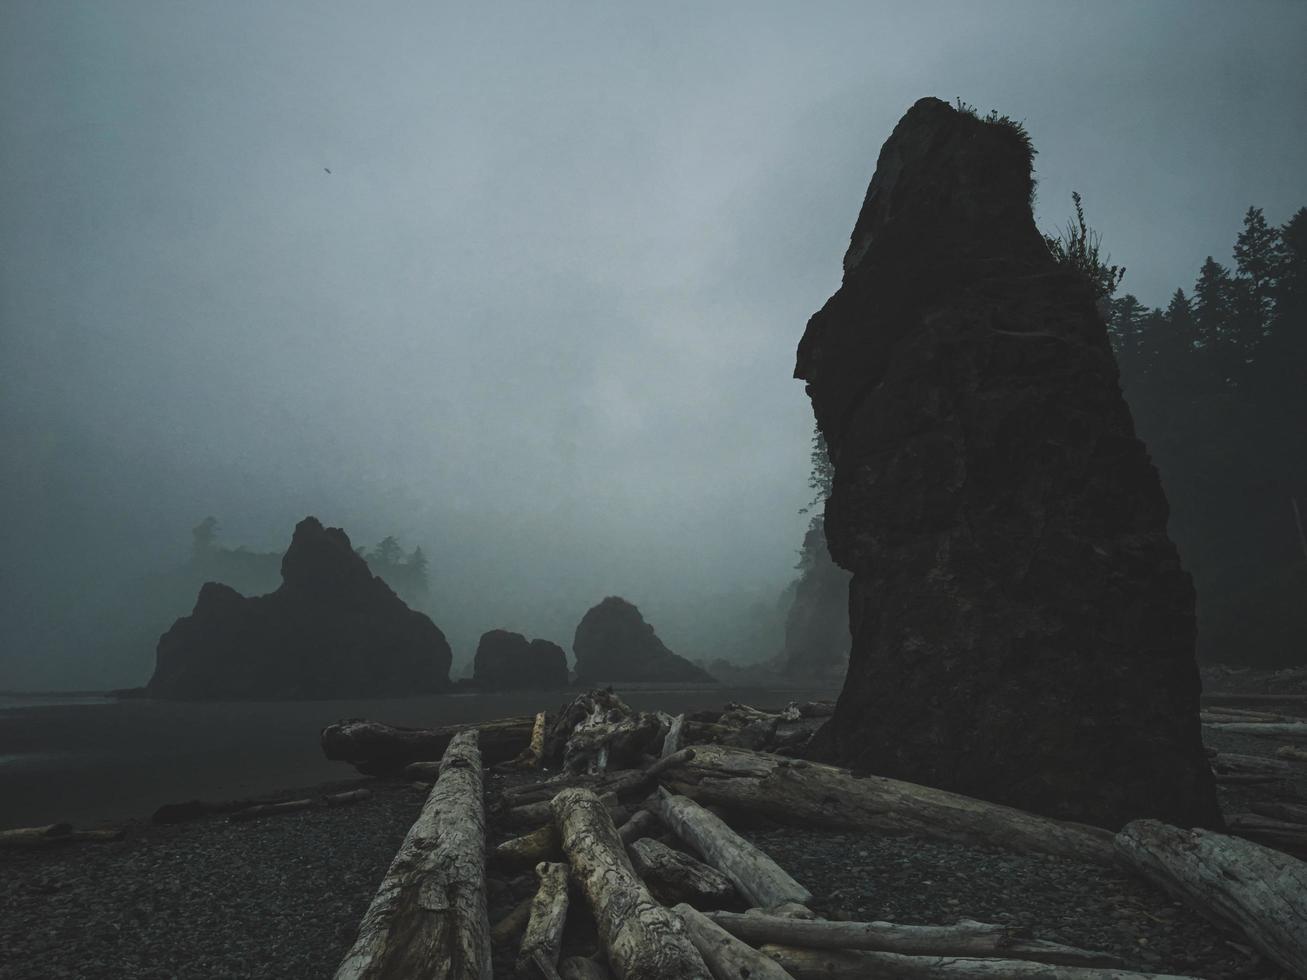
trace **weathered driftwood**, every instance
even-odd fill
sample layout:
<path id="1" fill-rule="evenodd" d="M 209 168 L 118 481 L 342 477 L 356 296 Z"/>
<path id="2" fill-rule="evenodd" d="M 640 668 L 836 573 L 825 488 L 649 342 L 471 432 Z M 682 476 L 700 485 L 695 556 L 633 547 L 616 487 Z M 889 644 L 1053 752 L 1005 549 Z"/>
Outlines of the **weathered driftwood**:
<path id="1" fill-rule="evenodd" d="M 1211 707 L 1200 711 L 1200 721 L 1205 722 L 1243 721 L 1248 722 L 1300 722 L 1305 721 L 1302 717 L 1269 711 L 1230 707 Z"/>
<path id="2" fill-rule="evenodd" d="M 474 728 L 478 729 L 483 763 L 489 765 L 513 759 L 528 745 L 535 719 L 529 716 L 504 719 L 470 725 L 461 725 L 430 729 L 401 728 L 363 719 L 348 719 L 326 726 L 320 734 L 320 744 L 327 759 L 347 762 L 366 775 L 396 775 L 411 763 L 441 759 L 451 739 L 457 734 Z"/>
<path id="3" fill-rule="evenodd" d="M 791 901 L 807 904 L 813 896 L 761 850 L 735 833 L 726 823 L 691 799 L 672 794 L 660 787 L 652 808 L 657 816 L 682 839 L 696 849 L 708 863 L 724 874 L 735 886 L 739 893 L 756 906 L 769 906 Z"/>
<path id="4" fill-rule="evenodd" d="M 1307 856 L 1307 825 L 1254 813 L 1237 813 L 1226 816 L 1227 831 L 1258 843 L 1300 856 Z"/>
<path id="5" fill-rule="evenodd" d="M 495 868 L 514 869 L 532 868 L 541 862 L 554 861 L 561 856 L 561 841 L 556 827 L 552 822 L 528 834 L 507 840 L 496 846 L 490 854 L 490 862 Z"/>
<path id="6" fill-rule="evenodd" d="M 784 823 L 829 829 L 866 831 L 884 835 L 918 835 L 938 839 L 1052 854 L 1109 866 L 1114 863 L 1111 832 L 1096 827 L 1052 819 L 942 790 L 877 776 L 856 777 L 846 769 L 722 746 L 698 746 L 693 761 L 664 773 L 662 783 L 676 792 L 703 802 L 763 815 Z"/>
<path id="7" fill-rule="evenodd" d="M 490 933 L 492 945 L 496 947 L 517 945 L 529 922 L 531 908 L 535 897 L 531 896 L 520 902 L 492 927 Z"/>
<path id="8" fill-rule="evenodd" d="M 543 763 L 546 737 L 550 724 L 548 712 L 540 711 L 535 716 L 527 745 L 518 756 L 502 764 L 498 768 L 518 770 L 539 769 Z"/>
<path id="9" fill-rule="evenodd" d="M 1211 759 L 1212 770 L 1219 775 L 1266 775 L 1278 778 L 1292 778 L 1301 773 L 1300 767 L 1294 766 L 1291 762 L 1276 758 L 1236 753 L 1220 752 Z"/>
<path id="10" fill-rule="evenodd" d="M 1025 938 L 1019 931 L 1003 925 L 983 923 L 964 919 L 952 925 L 903 925 L 887 922 L 851 922 L 769 915 L 752 910 L 748 913 L 708 912 L 708 918 L 726 931 L 755 947 L 767 944 L 823 949 L 873 950 L 918 956 L 999 957 L 1069 966 L 1120 967 L 1120 960 L 1109 953 L 1085 950 L 1047 941 Z"/>
<path id="11" fill-rule="evenodd" d="M 367 789 L 358 789 L 349 791 L 327 794 L 323 798 L 324 803 L 329 807 L 334 807 L 367 800 L 371 798 L 372 792 Z"/>
<path id="12" fill-rule="evenodd" d="M 504 813 L 504 818 L 510 826 L 529 826 L 538 827 L 553 818 L 552 799 L 557 796 L 557 792 L 550 799 L 511 808 Z M 609 810 L 612 818 L 615 822 L 624 822 L 630 815 L 620 803 L 614 793 L 604 793 L 598 797 Z"/>
<path id="13" fill-rule="evenodd" d="M 301 811 L 311 808 L 315 805 L 316 801 L 310 797 L 305 799 L 290 800 L 254 805 L 232 813 L 228 817 L 228 822 L 243 822 L 263 817 Z"/>
<path id="14" fill-rule="evenodd" d="M 396 855 L 360 925 L 358 937 L 338 968 L 335 980 L 373 980 L 418 976 L 456 980 L 491 980 L 491 944 L 486 902 L 483 776 L 476 729 L 454 735 L 446 749 L 436 784 Z"/>
<path id="15" fill-rule="evenodd" d="M 517 963 L 519 972 L 525 973 L 532 964 L 539 970 L 541 959 L 547 962 L 549 972 L 554 971 L 558 963 L 568 906 L 568 869 L 565 863 L 542 862 L 535 867 L 540 884 L 531 904 L 529 918 Z"/>
<path id="16" fill-rule="evenodd" d="M 105 842 L 122 840 L 125 832 L 120 829 L 97 829 L 77 830 L 71 824 L 63 823 L 35 827 L 19 828 L 0 831 L 0 848 L 11 848 L 15 849 L 38 848 L 78 842 Z"/>
<path id="17" fill-rule="evenodd" d="M 1249 804 L 1249 808 L 1256 814 L 1278 820 L 1304 825 L 1304 829 L 1307 830 L 1307 805 L 1299 803 L 1292 803 L 1276 801 L 1254 801 Z"/>
<path id="18" fill-rule="evenodd" d="M 1307 748 L 1289 745 L 1279 747 L 1276 751 L 1276 757 L 1282 760 L 1299 761 L 1307 762 Z"/>
<path id="19" fill-rule="evenodd" d="M 1116 836 L 1116 848 L 1123 861 L 1179 899 L 1220 924 L 1241 930 L 1258 950 L 1294 975 L 1307 977 L 1307 863 L 1280 852 L 1234 837 L 1203 830 L 1185 830 L 1151 820 L 1134 820 Z"/>
<path id="20" fill-rule="evenodd" d="M 612 975 L 604 964 L 592 958 L 574 956 L 562 960 L 559 965 L 559 974 L 562 980 L 612 980 Z"/>
<path id="21" fill-rule="evenodd" d="M 572 871 L 588 901 L 597 924 L 601 944 L 613 971 L 622 980 L 709 980 L 709 971 L 687 936 L 681 919 L 657 903 L 636 875 L 605 806 L 587 789 L 566 789 L 553 798 L 552 805 Z"/>
<path id="22" fill-rule="evenodd" d="M 1204 692 L 1201 697 L 1201 702 L 1206 705 L 1274 704 L 1307 704 L 1307 694 L 1295 693 L 1276 694 L 1272 693 L 1254 693 Z"/>
<path id="23" fill-rule="evenodd" d="M 685 722 L 685 714 L 681 713 L 672 718 L 667 730 L 660 753 L 660 757 L 665 758 L 680 750 L 683 730 Z"/>
<path id="24" fill-rule="evenodd" d="M 1307 723 L 1301 722 L 1279 723 L 1249 722 L 1228 722 L 1204 723 L 1203 728 L 1228 734 L 1236 734 L 1263 737 L 1291 739 L 1297 741 L 1307 741 Z"/>
<path id="25" fill-rule="evenodd" d="M 796 980 L 895 980 L 992 980 L 1106 980 L 1197 980 L 1197 978 L 1084 967 L 1071 967 L 1011 959 L 919 956 L 874 951 L 816 950 L 768 944 L 760 950 L 788 970 Z"/>
<path id="26" fill-rule="evenodd" d="M 642 837 L 648 836 L 658 825 L 658 819 L 648 809 L 641 809 L 634 812 L 629 819 L 618 828 L 619 837 L 623 843 L 629 846 L 632 842 Z"/>
<path id="27" fill-rule="evenodd" d="M 680 904 L 673 910 L 682 917 L 692 941 L 709 967 L 715 980 L 795 980 L 783 967 L 732 935 L 690 905 Z"/>
<path id="28" fill-rule="evenodd" d="M 653 760 L 647 765 L 639 769 L 611 770 L 600 773 L 578 773 L 564 772 L 548 780 L 519 787 L 504 793 L 504 801 L 513 806 L 522 806 L 537 802 L 546 802 L 563 788 L 586 787 L 601 795 L 612 794 L 625 801 L 646 795 L 653 787 L 662 773 L 668 769 L 684 764 L 693 758 L 693 749 L 682 749 L 667 756 Z"/>
<path id="29" fill-rule="evenodd" d="M 730 901 L 735 894 L 734 885 L 725 875 L 685 854 L 650 838 L 641 838 L 628 845 L 628 853 L 635 869 L 657 899 L 665 905 L 687 903 L 696 907 L 717 907 Z"/>

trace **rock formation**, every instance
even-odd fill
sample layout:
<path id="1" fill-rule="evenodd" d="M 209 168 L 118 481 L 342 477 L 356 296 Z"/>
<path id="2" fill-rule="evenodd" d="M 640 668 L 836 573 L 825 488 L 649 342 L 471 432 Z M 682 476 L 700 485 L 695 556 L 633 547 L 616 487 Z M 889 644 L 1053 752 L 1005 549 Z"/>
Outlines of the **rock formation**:
<path id="1" fill-rule="evenodd" d="M 836 713 L 817 741 L 815 752 L 876 774 L 922 782 L 1055 816 L 1116 827 L 1135 817 L 1155 817 L 1183 826 L 1219 824 L 1213 781 L 1200 740 L 1193 587 L 1166 532 L 1168 503 L 1119 390 L 1117 369 L 1089 282 L 1053 259 L 1032 219 L 1032 150 L 1021 128 L 924 99 L 910 109 L 884 145 L 844 262 L 843 286 L 810 321 L 798 351 L 796 376 L 804 380 L 836 471 L 824 521 L 833 559 L 850 571 L 851 663 Z"/>
<path id="2" fill-rule="evenodd" d="M 498 629 L 483 634 L 479 641 L 474 660 L 474 684 L 483 690 L 554 689 L 567 687 L 569 678 L 566 654 L 558 645 L 543 639 L 528 641 L 522 634 Z"/>
<path id="3" fill-rule="evenodd" d="M 177 620 L 158 642 L 156 668 L 147 688 L 152 697 L 184 699 L 278 699 L 391 696 L 446 690 L 451 652 L 443 633 L 424 615 L 408 608 L 352 549 L 346 533 L 338 528 L 326 528 L 314 517 L 299 522 L 281 565 L 282 585 L 269 595 L 247 598 L 225 585 L 209 582 L 202 587 L 192 614 Z"/>
<path id="4" fill-rule="evenodd" d="M 619 597 L 609 596 L 588 611 L 577 626 L 573 647 L 576 658 L 577 684 L 589 685 L 612 681 L 639 682 L 712 682 L 713 678 L 698 666 L 670 651 L 657 636 L 652 625 L 646 623 L 636 606 Z"/>
<path id="5" fill-rule="evenodd" d="M 831 559 L 826 543 L 822 523 L 819 519 L 810 526 L 805 536 L 800 567 L 801 571 L 785 623 L 785 643 L 779 667 L 789 677 L 811 680 L 815 678 L 842 680 L 847 669 L 850 644 L 848 608 L 849 573 Z"/>

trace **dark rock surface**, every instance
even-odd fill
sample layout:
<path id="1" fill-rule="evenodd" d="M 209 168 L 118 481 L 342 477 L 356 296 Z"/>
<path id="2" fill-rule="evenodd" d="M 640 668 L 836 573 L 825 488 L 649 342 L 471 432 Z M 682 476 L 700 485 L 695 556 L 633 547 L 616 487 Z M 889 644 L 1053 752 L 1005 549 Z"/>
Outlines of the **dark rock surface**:
<path id="1" fill-rule="evenodd" d="M 474 660 L 474 682 L 482 690 L 552 689 L 567 687 L 569 678 L 566 654 L 560 646 L 544 639 L 527 640 L 522 634 L 498 629 L 483 634 L 479 641 Z"/>
<path id="2" fill-rule="evenodd" d="M 1168 503 L 1120 392 L 1116 367 L 1089 283 L 1053 260 L 1031 216 L 1032 149 L 1020 128 L 974 117 L 931 98 L 912 106 L 884 146 L 844 262 L 843 286 L 810 321 L 798 351 L 796 376 L 805 380 L 836 471 L 824 518 L 832 557 L 854 575 L 850 595 L 852 661 L 836 713 L 814 751 L 858 768 L 946 788 L 1047 814 L 1114 827 L 1144 815 L 1186 826 L 1219 824 L 1213 783 L 1200 740 L 1193 587 L 1166 532 Z"/>
<path id="3" fill-rule="evenodd" d="M 344 530 L 325 527 L 311 516 L 299 523 L 282 562 L 282 586 L 268 595 L 248 598 L 220 583 L 205 583 L 191 614 L 178 620 L 158 641 L 156 669 L 147 689 L 152 697 L 186 699 L 277 699 L 393 696 L 446 690 L 452 653 L 442 632 L 424 615 L 408 608 L 353 550 Z"/>
<path id="4" fill-rule="evenodd" d="M 795 677 L 832 676 L 839 680 L 843 678 L 847 669 L 850 645 L 848 606 L 850 574 L 831 559 L 826 543 L 822 522 L 816 521 L 808 530 L 805 536 L 800 567 L 801 573 L 785 623 L 785 645 L 781 660 L 781 669 L 785 675 Z"/>
<path id="5" fill-rule="evenodd" d="M 698 666 L 670 651 L 657 636 L 652 625 L 646 622 L 636 606 L 619 597 L 609 596 L 588 611 L 577 626 L 573 646 L 576 657 L 577 683 L 583 685 L 612 681 L 639 682 L 710 682 L 714 679 Z"/>

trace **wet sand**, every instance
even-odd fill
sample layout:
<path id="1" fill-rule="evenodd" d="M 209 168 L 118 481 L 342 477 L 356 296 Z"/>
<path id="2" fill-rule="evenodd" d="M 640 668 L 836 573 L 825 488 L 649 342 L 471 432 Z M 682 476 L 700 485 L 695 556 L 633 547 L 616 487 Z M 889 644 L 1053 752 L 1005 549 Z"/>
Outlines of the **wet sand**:
<path id="1" fill-rule="evenodd" d="M 141 701 L 30 705 L 0 709 L 0 828 L 66 822 L 87 826 L 149 816 L 160 804 L 195 799 L 222 801 L 356 777 L 351 766 L 325 760 L 317 742 L 320 728 L 341 718 L 364 717 L 397 725 L 419 727 L 472 722 L 555 709 L 570 697 L 565 691 L 369 700 L 198 703 Z M 834 698 L 838 692 L 829 688 L 617 688 L 633 708 L 678 711 L 719 708 L 731 700 L 777 708 L 792 699 Z"/>

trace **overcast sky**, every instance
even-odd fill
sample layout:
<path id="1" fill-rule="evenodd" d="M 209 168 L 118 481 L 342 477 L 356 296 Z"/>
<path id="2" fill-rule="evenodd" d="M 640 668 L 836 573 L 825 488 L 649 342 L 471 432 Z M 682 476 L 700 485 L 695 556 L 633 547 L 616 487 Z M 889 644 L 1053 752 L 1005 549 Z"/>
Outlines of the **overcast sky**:
<path id="1" fill-rule="evenodd" d="M 191 525 L 214 513 L 228 543 L 281 549 L 297 519 L 312 512 L 367 544 L 390 532 L 426 547 L 443 579 L 484 598 L 494 625 L 526 629 L 541 601 L 587 605 L 611 591 L 655 603 L 686 593 L 781 587 L 802 536 L 811 414 L 792 362 L 805 321 L 839 285 L 840 262 L 880 146 L 905 108 L 924 94 L 965 101 L 1024 120 L 1037 146 L 1038 220 L 1047 228 L 1064 221 L 1076 188 L 1132 291 L 1152 305 L 1191 281 L 1206 254 L 1226 261 L 1244 209 L 1256 203 L 1277 223 L 1307 202 L 1307 4 L 1296 2 L 617 3 L 237 2 L 7 0 L 0 9 L 0 477 L 0 687 L 98 682 L 94 644 L 68 640 L 66 623 L 107 581 L 186 552 Z"/>

